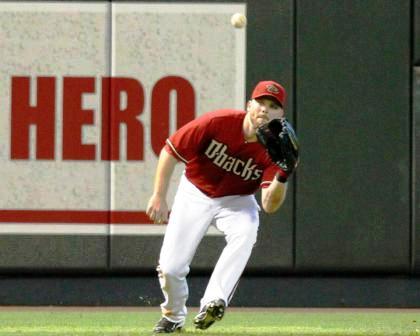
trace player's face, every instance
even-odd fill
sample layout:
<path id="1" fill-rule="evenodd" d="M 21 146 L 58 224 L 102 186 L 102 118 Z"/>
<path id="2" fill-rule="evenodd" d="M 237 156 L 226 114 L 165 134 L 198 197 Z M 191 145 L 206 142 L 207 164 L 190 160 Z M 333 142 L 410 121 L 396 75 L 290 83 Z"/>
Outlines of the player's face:
<path id="1" fill-rule="evenodd" d="M 274 100 L 266 97 L 261 98 L 253 99 L 248 102 L 247 110 L 250 115 L 250 119 L 252 124 L 255 128 L 272 120 L 278 118 L 284 117 L 284 111 L 282 107 Z"/>

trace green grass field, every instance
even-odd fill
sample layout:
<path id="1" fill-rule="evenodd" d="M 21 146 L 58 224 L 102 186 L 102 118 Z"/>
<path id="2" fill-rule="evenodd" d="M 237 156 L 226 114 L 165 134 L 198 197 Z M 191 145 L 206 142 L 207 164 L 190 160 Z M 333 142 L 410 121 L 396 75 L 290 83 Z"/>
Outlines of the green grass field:
<path id="1" fill-rule="evenodd" d="M 374 310 L 299 310 L 243 310 L 232 309 L 227 311 L 224 319 L 205 331 L 196 331 L 193 327 L 191 320 L 195 312 L 192 311 L 185 327 L 180 335 L 203 335 L 211 336 L 222 335 L 237 336 L 272 335 L 281 336 L 292 335 L 296 336 L 311 335 L 358 335 L 362 336 L 385 335 L 420 335 L 420 310 L 386 310 L 382 311 Z M 136 312 L 132 310 L 125 311 L 120 309 L 103 311 L 83 309 L 79 311 L 73 310 L 54 309 L 37 311 L 17 310 L 9 311 L 4 309 L 0 311 L 0 335 L 35 335 L 39 336 L 58 335 L 70 335 L 74 336 L 101 335 L 111 336 L 122 335 L 151 335 L 153 326 L 159 317 L 159 312 L 144 311 L 140 310 Z"/>

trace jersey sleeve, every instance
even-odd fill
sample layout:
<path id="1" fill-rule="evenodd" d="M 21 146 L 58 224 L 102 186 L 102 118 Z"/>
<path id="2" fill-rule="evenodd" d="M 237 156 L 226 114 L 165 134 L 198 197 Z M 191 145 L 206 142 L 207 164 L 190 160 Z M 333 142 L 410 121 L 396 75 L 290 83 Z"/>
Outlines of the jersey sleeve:
<path id="1" fill-rule="evenodd" d="M 283 170 L 276 165 L 274 164 L 272 164 L 264 170 L 262 180 L 260 186 L 262 188 L 267 188 L 271 183 L 275 175 L 278 173 L 281 175 L 286 177 L 287 176 L 285 172 L 283 172 Z"/>
<path id="2" fill-rule="evenodd" d="M 180 128 L 167 139 L 164 149 L 180 161 L 186 163 L 195 157 L 209 137 L 211 132 L 211 118 L 206 114 L 191 121 Z"/>

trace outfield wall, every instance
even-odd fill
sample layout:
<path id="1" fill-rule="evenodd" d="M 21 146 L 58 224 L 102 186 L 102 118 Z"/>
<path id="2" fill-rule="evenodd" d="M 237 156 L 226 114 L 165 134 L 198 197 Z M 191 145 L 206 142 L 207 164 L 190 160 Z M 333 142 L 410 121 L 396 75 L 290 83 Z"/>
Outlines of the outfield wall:
<path id="1" fill-rule="evenodd" d="M 0 272 L 12 276 L 27 274 L 47 275 L 128 274 L 153 275 L 165 226 L 152 225 L 145 214 L 159 151 L 166 137 L 177 128 L 204 112 L 221 107 L 242 108 L 256 81 L 269 78 L 283 83 L 288 92 L 287 115 L 295 126 L 302 146 L 300 168 L 290 183 L 287 201 L 279 212 L 272 215 L 261 214 L 261 227 L 258 241 L 246 274 L 373 276 L 392 275 L 413 279 L 420 270 L 420 190 L 417 173 L 420 162 L 420 114 L 419 27 L 420 1 L 375 0 L 363 1 L 248 0 L 208 2 L 185 1 L 111 2 L 0 2 L 0 75 L 0 171 Z M 192 274 L 208 274 L 224 244 L 224 238 L 214 230 L 210 230 L 192 263 Z M 247 30 L 230 27 L 229 18 L 235 12 L 247 13 Z M 178 165 L 168 194 L 172 201 L 182 168 Z"/>

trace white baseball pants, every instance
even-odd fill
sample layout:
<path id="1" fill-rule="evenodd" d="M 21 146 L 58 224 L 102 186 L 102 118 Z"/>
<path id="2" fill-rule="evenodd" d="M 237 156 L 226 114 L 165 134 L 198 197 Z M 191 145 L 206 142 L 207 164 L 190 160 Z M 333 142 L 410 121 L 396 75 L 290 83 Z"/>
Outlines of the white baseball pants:
<path id="1" fill-rule="evenodd" d="M 183 321 L 187 313 L 186 303 L 188 296 L 188 288 L 186 277 L 189 272 L 189 267 L 198 246 L 210 225 L 214 225 L 224 234 L 227 243 L 220 256 L 213 271 L 204 295 L 200 303 L 201 309 L 209 302 L 215 299 L 222 299 L 228 304 L 251 254 L 252 249 L 256 241 L 259 222 L 258 212 L 259 208 L 254 195 L 239 196 L 239 195 L 214 198 L 210 198 L 204 194 L 197 188 L 183 175 L 180 182 L 174 201 L 160 254 L 158 273 L 161 287 L 165 300 L 161 305 L 162 314 L 174 322 Z"/>

